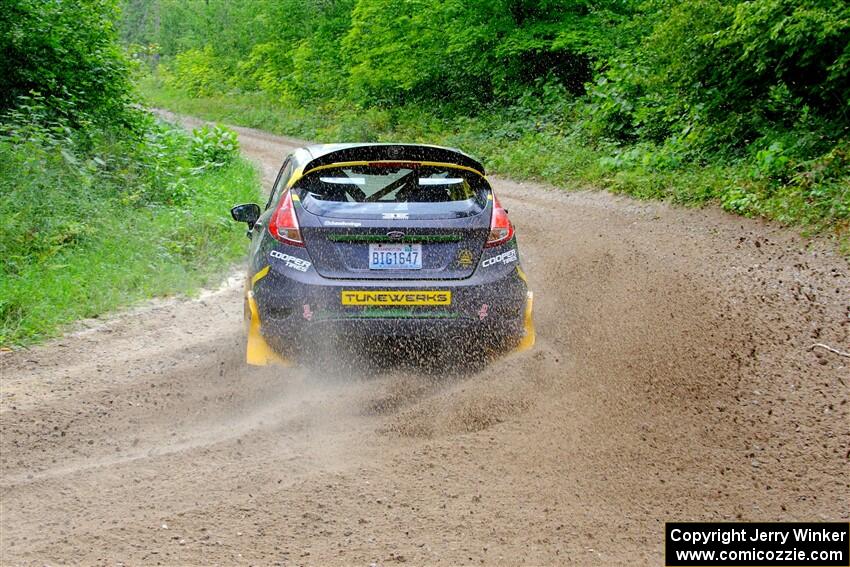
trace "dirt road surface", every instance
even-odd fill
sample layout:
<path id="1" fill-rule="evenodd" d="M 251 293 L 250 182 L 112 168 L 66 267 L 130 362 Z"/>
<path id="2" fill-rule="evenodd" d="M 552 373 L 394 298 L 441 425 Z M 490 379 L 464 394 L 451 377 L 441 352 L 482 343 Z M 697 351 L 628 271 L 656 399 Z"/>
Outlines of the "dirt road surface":
<path id="1" fill-rule="evenodd" d="M 427 372 L 409 368 L 338 371 L 245 367 L 241 348 L 241 277 L 233 276 L 221 289 L 191 300 L 163 300 L 101 321 L 38 348 L 1 354 L 0 438 L 0 556 L 3 564 L 410 564 L 662 565 L 663 522 L 677 520 L 847 521 L 850 514 L 850 360 L 812 344 L 850 350 L 850 278 L 847 264 L 824 242 L 807 242 L 794 231 L 709 210 L 688 210 L 596 192 L 570 192 L 497 178 L 492 182 L 518 228 L 522 256 L 535 296 L 538 343 L 533 351 L 496 360 L 480 372 Z M 262 166 L 267 183 L 294 141 L 240 128 L 242 149 Z"/>

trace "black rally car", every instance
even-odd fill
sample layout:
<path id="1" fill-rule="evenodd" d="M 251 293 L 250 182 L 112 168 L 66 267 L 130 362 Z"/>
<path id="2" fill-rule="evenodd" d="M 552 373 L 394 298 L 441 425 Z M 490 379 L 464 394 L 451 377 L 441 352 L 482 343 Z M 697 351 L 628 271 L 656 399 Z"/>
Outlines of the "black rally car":
<path id="1" fill-rule="evenodd" d="M 514 228 L 485 177 L 482 164 L 458 150 L 434 146 L 402 144 L 329 144 L 299 148 L 286 157 L 263 212 L 257 204 L 236 205 L 231 212 L 234 219 L 248 224 L 251 243 L 245 310 L 248 327 L 248 363 L 261 364 L 289 359 L 328 335 L 384 341 L 439 338 L 473 341 L 502 350 L 527 349 L 533 345 L 532 294 L 520 263 Z"/>

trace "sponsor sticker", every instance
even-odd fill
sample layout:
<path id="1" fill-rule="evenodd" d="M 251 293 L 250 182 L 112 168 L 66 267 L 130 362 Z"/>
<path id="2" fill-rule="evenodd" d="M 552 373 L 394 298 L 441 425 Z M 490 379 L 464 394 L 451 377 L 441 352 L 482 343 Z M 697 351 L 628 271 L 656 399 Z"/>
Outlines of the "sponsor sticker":
<path id="1" fill-rule="evenodd" d="M 297 270 L 305 273 L 311 266 L 311 262 L 304 260 L 300 258 L 283 253 L 273 249 L 270 253 L 271 257 L 279 259 L 285 262 L 285 265 L 289 268 Z"/>
<path id="2" fill-rule="evenodd" d="M 472 266 L 473 262 L 473 256 L 471 251 L 467 249 L 462 249 L 458 251 L 457 258 L 457 262 L 459 266 L 466 268 Z"/>
<path id="3" fill-rule="evenodd" d="M 495 264 L 500 263 L 506 265 L 517 261 L 517 253 L 516 249 L 513 249 L 493 257 L 483 260 L 481 264 L 483 268 L 484 267 L 488 267 Z"/>
<path id="4" fill-rule="evenodd" d="M 381 306 L 385 305 L 396 306 L 451 305 L 451 291 L 403 291 L 381 290 L 341 290 L 341 305 L 362 306 Z"/>
<path id="5" fill-rule="evenodd" d="M 322 222 L 326 226 L 330 226 L 353 227 L 361 227 L 362 223 L 358 222 L 346 221 L 342 221 L 326 220 Z"/>

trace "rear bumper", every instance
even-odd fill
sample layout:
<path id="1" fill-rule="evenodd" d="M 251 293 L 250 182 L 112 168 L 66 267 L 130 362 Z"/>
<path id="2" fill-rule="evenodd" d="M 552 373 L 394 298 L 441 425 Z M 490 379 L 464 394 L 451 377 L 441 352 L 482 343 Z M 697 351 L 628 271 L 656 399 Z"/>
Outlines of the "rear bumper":
<path id="1" fill-rule="evenodd" d="M 254 284 L 253 291 L 257 304 L 261 333 L 275 349 L 282 352 L 301 350 L 301 346 L 327 341 L 328 337 L 376 338 L 385 337 L 436 340 L 491 341 L 505 339 L 521 339 L 526 333 L 527 283 L 518 263 L 504 269 L 485 270 L 479 269 L 469 278 L 461 280 L 404 280 L 388 281 L 327 279 L 310 270 L 302 272 L 273 264 L 268 273 Z M 451 302 L 441 305 L 343 305 L 342 292 L 379 290 L 411 292 L 434 291 L 451 292 Z"/>

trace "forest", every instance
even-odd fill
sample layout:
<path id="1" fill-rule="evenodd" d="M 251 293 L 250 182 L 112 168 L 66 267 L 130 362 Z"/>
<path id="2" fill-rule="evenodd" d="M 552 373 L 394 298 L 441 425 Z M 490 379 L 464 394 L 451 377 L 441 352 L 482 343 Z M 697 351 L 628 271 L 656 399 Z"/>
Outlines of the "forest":
<path id="1" fill-rule="evenodd" d="M 0 345 L 24 345 L 54 335 L 66 324 L 153 296 L 188 292 L 210 280 L 244 251 L 244 237 L 226 220 L 226 205 L 254 199 L 260 187 L 256 170 L 239 156 L 236 135 L 225 127 L 207 127 L 189 133 L 158 118 L 149 108 L 167 109 L 223 123 L 251 126 L 316 141 L 410 141 L 454 145 L 479 156 L 491 171 L 518 179 L 538 179 L 564 189 L 601 189 L 686 205 L 716 204 L 733 213 L 771 219 L 836 241 L 845 255 L 850 253 L 850 3 L 831 0 L 468 0 L 6 0 L 0 13 L 0 209 L 5 221 L 0 227 Z"/>
<path id="2" fill-rule="evenodd" d="M 121 37 L 149 73 L 146 89 L 154 103 L 205 116 L 322 141 L 403 139 L 455 145 L 478 154 L 493 170 L 516 177 L 538 178 L 565 187 L 603 187 L 645 198 L 659 198 L 681 203 L 716 202 L 731 212 L 846 233 L 850 206 L 850 129 L 850 3 L 831 0 L 469 0 L 124 0 Z"/>

